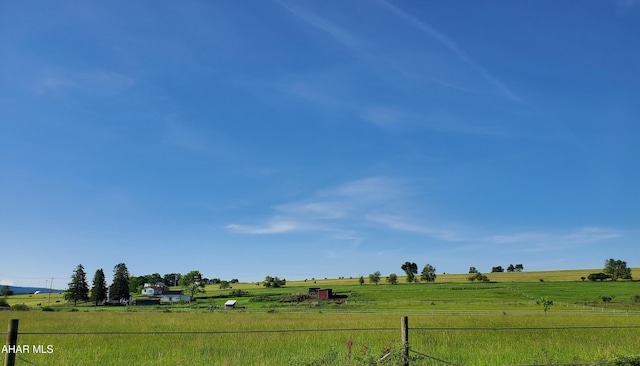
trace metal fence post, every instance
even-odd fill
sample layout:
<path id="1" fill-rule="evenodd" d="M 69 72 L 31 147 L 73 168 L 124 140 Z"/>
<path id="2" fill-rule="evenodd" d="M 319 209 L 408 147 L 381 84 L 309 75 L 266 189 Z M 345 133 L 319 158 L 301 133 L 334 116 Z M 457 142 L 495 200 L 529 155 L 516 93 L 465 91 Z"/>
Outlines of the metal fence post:
<path id="1" fill-rule="evenodd" d="M 403 366 L 409 366 L 409 349 L 408 326 L 408 317 L 406 316 L 402 316 L 401 321 L 401 328 L 403 348 Z"/>
<path id="2" fill-rule="evenodd" d="M 4 365 L 7 366 L 15 366 L 16 351 L 15 350 L 17 346 L 18 326 L 18 319 L 10 319 L 8 324 L 7 341 L 7 352 L 5 356 L 5 360 Z"/>

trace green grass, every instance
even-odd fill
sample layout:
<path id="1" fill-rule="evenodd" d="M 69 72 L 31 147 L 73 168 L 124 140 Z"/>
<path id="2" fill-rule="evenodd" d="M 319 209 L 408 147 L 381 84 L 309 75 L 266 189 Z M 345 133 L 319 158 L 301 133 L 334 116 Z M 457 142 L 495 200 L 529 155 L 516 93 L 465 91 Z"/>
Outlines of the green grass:
<path id="1" fill-rule="evenodd" d="M 137 365 L 170 364 L 211 365 L 274 365 L 303 364 L 332 354 L 338 364 L 347 364 L 347 341 L 354 344 L 352 352 L 361 352 L 365 347 L 376 355 L 386 347 L 400 344 L 400 314 L 273 313 L 225 312 L 156 313 L 155 312 L 70 312 L 23 312 L 19 314 L 21 332 L 95 332 L 142 331 L 147 332 L 194 331 L 284 330 L 289 332 L 278 333 L 169 334 L 61 334 L 57 335 L 23 334 L 19 336 L 19 344 L 54 345 L 54 354 L 24 354 L 23 358 L 37 365 L 79 365 L 128 363 Z M 414 350 L 455 363 L 479 365 L 590 362 L 636 353 L 640 329 L 543 329 L 548 327 L 589 326 L 640 326 L 640 317 L 613 316 L 598 314 L 581 315 L 556 312 L 546 316 L 542 314 L 486 315 L 410 315 L 409 320 L 411 345 Z M 326 328 L 390 328 L 390 330 L 344 330 L 329 332 L 290 332 L 294 330 Z M 5 323 L 17 313 L 2 312 L 0 322 Z M 530 327 L 529 331 L 494 329 Z M 460 327 L 485 329 L 449 330 Z"/>
<path id="2" fill-rule="evenodd" d="M 364 360 L 381 358 L 384 349 L 397 349 L 400 345 L 400 316 L 409 315 L 411 349 L 454 363 L 469 365 L 592 363 L 622 355 L 639 354 L 640 324 L 640 305 L 632 303 L 630 296 L 640 294 L 639 282 L 581 282 L 580 277 L 595 270 L 489 274 L 493 283 L 469 283 L 464 275 L 440 275 L 433 284 L 359 285 L 356 279 L 290 281 L 285 288 L 269 289 L 253 284 L 234 284 L 233 290 L 245 290 L 251 295 L 238 299 L 238 304 L 247 308 L 228 311 L 217 308 L 210 313 L 211 305 L 222 306 L 232 289 L 222 290 L 210 285 L 195 304 L 154 307 L 111 307 L 77 306 L 78 312 L 71 312 L 72 307 L 54 302 L 62 296 L 53 294 L 50 301 L 57 312 L 38 311 L 37 302 L 47 305 L 48 295 L 22 295 L 8 297 L 9 304 L 26 304 L 32 306 L 32 312 L 0 311 L 0 327 L 14 317 L 20 319 L 19 344 L 54 345 L 54 354 L 21 354 L 22 359 L 37 365 L 114 365 L 123 363 L 141 365 L 169 364 L 177 365 L 260 365 L 363 364 Z M 339 303 L 326 302 L 291 304 L 277 300 L 292 293 L 306 293 L 309 287 L 332 288 L 337 294 L 348 296 Z M 545 295 L 556 303 L 546 315 L 537 301 Z M 273 297 L 274 301 L 256 302 L 249 299 L 263 295 Z M 424 358 L 413 361 L 412 365 L 439 364 Z M 95 334 L 101 332 L 145 332 L 145 334 Z M 88 332 L 93 334 L 49 334 L 55 332 Z M 612 297 L 611 303 L 603 303 L 602 296 Z M 384 328 L 389 330 L 366 330 L 372 328 Z M 222 332 L 218 333 L 187 333 L 183 332 Z M 341 329 L 328 332 L 320 329 Z M 616 329 L 602 327 L 626 327 Z"/>

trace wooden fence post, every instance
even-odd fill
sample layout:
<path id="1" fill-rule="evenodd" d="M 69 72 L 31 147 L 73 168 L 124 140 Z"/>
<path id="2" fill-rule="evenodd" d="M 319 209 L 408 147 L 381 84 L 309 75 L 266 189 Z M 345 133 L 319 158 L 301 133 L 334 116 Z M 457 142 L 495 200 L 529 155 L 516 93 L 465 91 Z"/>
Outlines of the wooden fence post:
<path id="1" fill-rule="evenodd" d="M 408 326 L 408 317 L 406 316 L 402 316 L 401 321 L 401 328 L 403 348 L 403 366 L 409 366 L 409 349 Z"/>
<path id="2" fill-rule="evenodd" d="M 14 366 L 15 364 L 16 353 L 15 350 L 17 346 L 18 328 L 18 319 L 10 319 L 8 324 L 7 341 L 7 351 L 8 351 L 5 355 L 5 359 L 4 366 Z"/>

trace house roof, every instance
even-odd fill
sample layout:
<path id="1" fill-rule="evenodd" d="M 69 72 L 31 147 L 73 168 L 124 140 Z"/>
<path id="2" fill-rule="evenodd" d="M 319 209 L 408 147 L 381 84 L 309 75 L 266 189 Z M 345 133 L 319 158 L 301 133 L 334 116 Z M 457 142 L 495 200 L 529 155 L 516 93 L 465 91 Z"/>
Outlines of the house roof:
<path id="1" fill-rule="evenodd" d="M 169 295 L 181 295 L 184 293 L 180 290 L 166 290 L 162 292 L 164 293 L 162 294 Z"/>
<path id="2" fill-rule="evenodd" d="M 237 300 L 229 300 L 225 302 L 225 306 L 232 306 L 236 304 Z"/>

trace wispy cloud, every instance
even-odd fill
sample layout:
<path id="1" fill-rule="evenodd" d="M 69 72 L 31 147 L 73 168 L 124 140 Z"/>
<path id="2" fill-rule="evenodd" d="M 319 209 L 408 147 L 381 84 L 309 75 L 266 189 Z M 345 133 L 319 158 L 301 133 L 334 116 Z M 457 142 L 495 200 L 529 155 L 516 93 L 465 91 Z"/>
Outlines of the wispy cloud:
<path id="1" fill-rule="evenodd" d="M 435 224 L 430 225 L 413 222 L 404 216 L 409 216 L 408 211 L 413 211 L 410 202 L 411 190 L 404 180 L 385 177 L 370 177 L 317 191 L 308 198 L 273 206 L 274 215 L 263 224 L 252 225 L 230 224 L 224 228 L 234 233 L 253 234 L 278 234 L 307 231 L 318 231 L 330 234 L 334 239 L 360 242 L 370 235 L 370 230 L 389 230 L 415 233 L 443 241 L 451 242 L 464 240 L 459 234 L 453 230 L 440 228 Z"/>
<path id="2" fill-rule="evenodd" d="M 166 128 L 164 142 L 171 145 L 199 152 L 207 152 L 210 150 L 210 146 L 203 137 L 202 134 L 199 133 L 192 127 L 183 122 L 180 122 L 174 117 L 169 116 L 166 124 Z"/>
<path id="3" fill-rule="evenodd" d="M 401 19 L 412 25 L 445 47 L 458 57 L 462 61 L 470 66 L 477 71 L 491 84 L 500 91 L 501 94 L 514 101 L 521 102 L 521 99 L 514 93 L 501 81 L 490 73 L 470 56 L 464 49 L 459 46 L 451 39 L 444 34 L 438 31 L 427 23 L 408 14 L 391 4 L 383 0 L 379 0 L 380 4 L 393 13 Z"/>
<path id="4" fill-rule="evenodd" d="M 494 244 L 519 246 L 523 252 L 537 252 L 550 251 L 582 245 L 604 240 L 619 238 L 623 235 L 619 230 L 607 228 L 593 227 L 588 227 L 584 228 L 579 228 L 567 233 L 543 232 L 544 231 L 532 232 L 525 232 L 490 236 L 486 238 L 486 242 Z"/>
<path id="5" fill-rule="evenodd" d="M 224 227 L 231 232 L 245 234 L 276 234 L 293 232 L 302 230 L 303 226 L 295 222 L 283 220 L 284 221 L 273 220 L 263 225 L 254 225 L 256 226 L 248 225 L 230 224 Z"/>
<path id="6" fill-rule="evenodd" d="M 48 67 L 44 67 L 44 70 L 40 74 L 33 82 L 32 88 L 37 95 L 54 95 L 69 92 L 79 92 L 97 95 L 104 95 L 115 94 L 127 89 L 135 84 L 135 79 L 125 74 L 113 71 L 100 69 L 88 70 L 71 70 Z"/>
<path id="7" fill-rule="evenodd" d="M 297 231 L 321 231 L 332 233 L 336 238 L 362 240 L 354 227 L 363 223 L 363 218 L 370 212 L 377 210 L 383 210 L 395 200 L 402 196 L 402 181 L 397 179 L 382 177 L 370 177 L 317 191 L 306 198 L 273 206 L 274 215 L 263 224 L 249 225 L 235 223 L 225 226 L 227 230 L 238 233 L 265 234 L 273 234 Z"/>
<path id="8" fill-rule="evenodd" d="M 367 219 L 373 222 L 380 223 L 392 229 L 423 234 L 436 239 L 444 241 L 460 241 L 464 240 L 459 234 L 453 231 L 440 229 L 423 224 L 418 224 L 410 222 L 407 219 L 390 215 L 372 214 L 367 216 Z"/>
<path id="9" fill-rule="evenodd" d="M 361 47 L 364 41 L 353 33 L 344 28 L 325 19 L 296 7 L 287 4 L 279 0 L 278 4 L 302 21 L 328 34 L 341 43 L 351 48 L 357 47 Z"/>
<path id="10" fill-rule="evenodd" d="M 615 3 L 618 8 L 622 10 L 630 10 L 636 8 L 640 8 L 640 0 L 617 0 Z"/>

